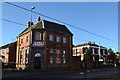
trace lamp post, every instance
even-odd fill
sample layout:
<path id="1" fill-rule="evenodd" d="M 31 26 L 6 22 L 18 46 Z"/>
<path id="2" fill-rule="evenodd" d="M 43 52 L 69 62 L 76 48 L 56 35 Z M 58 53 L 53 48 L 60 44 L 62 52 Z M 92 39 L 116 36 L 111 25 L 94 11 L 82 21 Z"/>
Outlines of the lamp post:
<path id="1" fill-rule="evenodd" d="M 32 30 L 31 32 L 32 24 L 32 10 L 36 8 L 34 7 L 32 7 L 30 11 L 30 46 L 32 42 Z"/>
<path id="2" fill-rule="evenodd" d="M 86 80 L 86 51 L 84 54 L 84 80 Z"/>
<path id="3" fill-rule="evenodd" d="M 31 51 L 32 53 L 31 49 L 32 39 L 32 10 L 36 8 L 34 7 L 33 6 L 30 10 L 30 32 L 29 45 L 29 49 L 30 47 L 29 52 L 29 71 L 30 69 L 30 65 L 32 62 L 32 58 L 31 54 L 32 56 Z"/>

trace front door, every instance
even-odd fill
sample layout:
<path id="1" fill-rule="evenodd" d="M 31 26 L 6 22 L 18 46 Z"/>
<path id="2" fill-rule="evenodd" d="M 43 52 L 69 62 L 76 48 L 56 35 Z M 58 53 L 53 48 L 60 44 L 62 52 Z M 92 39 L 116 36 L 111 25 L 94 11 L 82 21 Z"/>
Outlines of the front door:
<path id="1" fill-rule="evenodd" d="M 40 53 L 36 53 L 34 59 L 34 69 L 41 69 L 41 54 Z"/>

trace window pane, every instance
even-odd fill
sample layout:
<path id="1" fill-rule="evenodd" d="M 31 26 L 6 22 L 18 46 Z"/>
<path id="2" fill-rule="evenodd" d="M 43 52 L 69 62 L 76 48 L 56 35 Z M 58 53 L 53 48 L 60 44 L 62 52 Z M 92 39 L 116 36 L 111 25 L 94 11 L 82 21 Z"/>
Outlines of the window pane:
<path id="1" fill-rule="evenodd" d="M 94 54 L 94 48 L 92 48 L 92 54 Z"/>
<path id="2" fill-rule="evenodd" d="M 50 53 L 53 53 L 53 49 L 50 49 Z"/>
<path id="3" fill-rule="evenodd" d="M 60 42 L 60 37 L 58 35 L 56 38 L 56 42 Z"/>
<path id="4" fill-rule="evenodd" d="M 41 38 L 40 32 L 39 35 L 37 32 L 36 36 L 36 40 L 40 40 Z"/>
<path id="5" fill-rule="evenodd" d="M 20 51 L 20 64 L 22 64 L 22 51 Z"/>
<path id="6" fill-rule="evenodd" d="M 26 58 L 26 64 L 28 64 L 28 58 Z"/>
<path id="7" fill-rule="evenodd" d="M 63 43 L 66 43 L 67 41 L 67 40 L 64 36 L 63 38 Z"/>
<path id="8" fill-rule="evenodd" d="M 51 52 L 50 54 L 50 58 L 53 58 L 53 54 Z"/>
<path id="9" fill-rule="evenodd" d="M 60 50 L 58 49 L 56 49 L 56 54 L 60 54 Z"/>
<path id="10" fill-rule="evenodd" d="M 52 65 L 53 61 L 53 58 L 50 58 L 50 62 Z"/>
<path id="11" fill-rule="evenodd" d="M 63 53 L 61 57 L 64 58 L 67 56 L 64 54 Z"/>
<path id="12" fill-rule="evenodd" d="M 66 63 L 66 59 L 64 58 L 62 58 L 61 61 L 61 63 Z"/>
<path id="13" fill-rule="evenodd" d="M 28 42 L 28 35 L 26 38 L 26 42 Z"/>
<path id="14" fill-rule="evenodd" d="M 21 45 L 23 43 L 23 39 L 21 39 Z"/>
<path id="15" fill-rule="evenodd" d="M 56 54 L 56 57 L 59 58 L 60 56 L 60 54 Z"/>
<path id="16" fill-rule="evenodd" d="M 28 51 L 30 50 L 26 49 L 26 64 L 28 64 L 28 54 L 29 52 Z"/>
<path id="17" fill-rule="evenodd" d="M 60 62 L 61 59 L 60 58 L 56 58 L 56 63 L 60 64 L 61 60 Z"/>
<path id="18" fill-rule="evenodd" d="M 53 35 L 49 35 L 49 40 L 52 41 L 53 41 Z"/>

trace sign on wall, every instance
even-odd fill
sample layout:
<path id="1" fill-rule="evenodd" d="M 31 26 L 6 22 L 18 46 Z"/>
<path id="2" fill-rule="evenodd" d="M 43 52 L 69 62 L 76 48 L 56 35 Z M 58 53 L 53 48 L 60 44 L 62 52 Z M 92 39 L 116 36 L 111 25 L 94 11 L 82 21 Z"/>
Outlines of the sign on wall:
<path id="1" fill-rule="evenodd" d="M 44 43 L 42 42 L 33 42 L 32 46 L 35 47 L 43 47 Z"/>

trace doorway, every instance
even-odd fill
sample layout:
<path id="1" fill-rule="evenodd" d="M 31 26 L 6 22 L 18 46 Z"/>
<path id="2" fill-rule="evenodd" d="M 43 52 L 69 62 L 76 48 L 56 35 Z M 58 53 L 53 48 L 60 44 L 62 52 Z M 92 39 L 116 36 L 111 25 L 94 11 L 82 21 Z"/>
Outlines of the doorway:
<path id="1" fill-rule="evenodd" d="M 35 53 L 34 58 L 34 69 L 41 69 L 41 54 L 39 53 Z"/>

